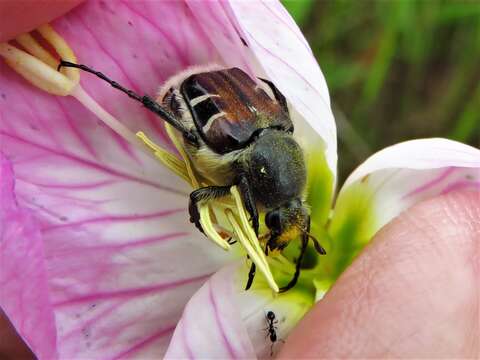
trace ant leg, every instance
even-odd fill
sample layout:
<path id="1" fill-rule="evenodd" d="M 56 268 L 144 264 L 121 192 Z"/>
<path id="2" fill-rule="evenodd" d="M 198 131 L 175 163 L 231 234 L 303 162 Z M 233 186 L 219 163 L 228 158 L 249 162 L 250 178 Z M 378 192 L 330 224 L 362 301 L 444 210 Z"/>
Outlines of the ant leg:
<path id="1" fill-rule="evenodd" d="M 298 280 L 298 278 L 300 274 L 300 269 L 303 258 L 307 247 L 308 241 L 308 235 L 303 233 L 302 238 L 302 246 L 300 254 L 296 264 L 296 267 L 294 275 L 291 281 L 284 287 L 280 288 L 279 292 L 281 293 L 287 291 L 293 287 L 294 287 Z"/>
<path id="2" fill-rule="evenodd" d="M 198 207 L 198 202 L 213 199 L 229 195 L 230 190 L 230 186 L 209 186 L 198 189 L 194 191 L 190 194 L 189 210 L 190 218 L 190 222 L 194 223 L 197 228 L 203 233 L 202 227 L 200 223 L 200 213 Z"/>
<path id="3" fill-rule="evenodd" d="M 161 117 L 161 118 L 183 134 L 184 138 L 188 140 L 191 143 L 198 146 L 198 137 L 193 133 L 178 119 L 171 113 L 147 95 L 141 96 L 136 93 L 135 92 L 124 87 L 112 80 L 102 73 L 84 65 L 61 60 L 57 68 L 58 71 L 63 67 L 77 68 L 95 75 L 110 84 L 112 87 L 121 91 L 131 98 L 143 104 L 147 109 Z"/>

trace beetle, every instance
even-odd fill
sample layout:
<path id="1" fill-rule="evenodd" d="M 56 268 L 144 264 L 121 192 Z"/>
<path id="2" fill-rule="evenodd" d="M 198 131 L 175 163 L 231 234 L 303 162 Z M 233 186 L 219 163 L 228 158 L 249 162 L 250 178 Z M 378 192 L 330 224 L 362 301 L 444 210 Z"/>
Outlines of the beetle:
<path id="1" fill-rule="evenodd" d="M 304 196 L 307 174 L 303 151 L 293 136 L 294 128 L 285 97 L 271 81 L 259 78 L 256 82 L 240 68 L 222 68 L 218 66 L 188 69 L 174 76 L 166 82 L 160 93 L 160 104 L 147 95 L 141 96 L 87 66 L 61 60 L 59 67 L 75 67 L 95 75 L 142 104 L 156 114 L 182 134 L 184 146 L 197 172 L 212 185 L 194 190 L 190 195 L 189 210 L 190 220 L 202 232 L 198 206 L 201 202 L 229 195 L 232 186 L 237 184 L 257 238 L 259 230 L 259 211 L 265 212 L 265 223 L 270 232 L 265 249 L 266 255 L 270 251 L 282 251 L 292 239 L 301 238 L 301 247 L 293 279 L 279 291 L 287 291 L 295 285 L 299 277 L 302 260 L 310 237 L 313 241 L 315 248 L 320 254 L 325 254 L 325 250 L 310 234 L 310 216 Z M 252 284 L 256 265 L 252 263 L 245 290 L 249 289 Z"/>

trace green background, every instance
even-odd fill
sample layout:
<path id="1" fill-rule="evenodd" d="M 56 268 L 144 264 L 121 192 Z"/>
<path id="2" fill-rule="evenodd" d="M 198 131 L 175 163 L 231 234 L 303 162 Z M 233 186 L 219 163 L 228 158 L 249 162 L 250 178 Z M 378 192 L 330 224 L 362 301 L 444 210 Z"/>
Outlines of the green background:
<path id="1" fill-rule="evenodd" d="M 461 141 L 479 147 L 480 140 L 480 1 L 387 1 L 333 0 L 323 1 L 301 0 L 282 2 L 299 25 L 314 51 L 328 84 L 339 135 L 339 162 L 340 184 L 353 169 L 371 154 L 389 145 L 409 139 L 427 137 L 444 137 Z"/>

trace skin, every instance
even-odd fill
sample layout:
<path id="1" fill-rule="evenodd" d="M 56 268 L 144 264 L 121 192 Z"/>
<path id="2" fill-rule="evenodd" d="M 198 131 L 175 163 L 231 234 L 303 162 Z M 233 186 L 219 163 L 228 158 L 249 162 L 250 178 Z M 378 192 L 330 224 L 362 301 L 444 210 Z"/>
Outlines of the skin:
<path id="1" fill-rule="evenodd" d="M 344 273 L 324 299 L 313 308 L 290 335 L 279 356 L 283 358 L 480 358 L 480 192 L 457 192 L 435 198 L 414 206 L 382 229 L 368 246 Z M 62 15 L 82 1 L 76 0 L 48 1 L 0 0 L 0 41 L 5 41 Z M 34 357 L 0 310 L 0 359 L 30 359 Z"/>
<path id="2" fill-rule="evenodd" d="M 19 336 L 1 309 L 0 310 L 0 359 L 7 360 L 21 360 L 34 359 L 34 356 L 30 350 Z"/>
<path id="3" fill-rule="evenodd" d="M 480 192 L 461 192 L 449 194 L 418 204 L 387 225 L 378 233 L 370 244 L 342 275 L 325 298 L 314 307 L 300 323 L 289 337 L 278 358 L 288 359 L 311 358 L 435 358 L 480 358 Z"/>
<path id="4" fill-rule="evenodd" d="M 43 24 L 48 22 L 64 14 L 82 2 L 84 0 L 58 0 L 54 1 L 50 0 L 2 0 L 0 3 L 0 42 L 9 40 L 21 34 L 32 30 Z"/>

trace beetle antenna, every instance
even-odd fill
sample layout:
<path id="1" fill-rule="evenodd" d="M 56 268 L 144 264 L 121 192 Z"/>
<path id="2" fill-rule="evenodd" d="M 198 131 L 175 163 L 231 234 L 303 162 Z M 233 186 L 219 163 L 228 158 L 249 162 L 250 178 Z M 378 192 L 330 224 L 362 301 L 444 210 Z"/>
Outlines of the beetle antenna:
<path id="1" fill-rule="evenodd" d="M 73 63 L 67 61 L 61 60 L 57 68 L 59 72 L 62 67 L 66 67 L 77 68 L 84 71 L 95 75 L 110 84 L 114 88 L 119 90 L 126 94 L 131 98 L 143 103 L 142 97 L 131 90 L 127 89 L 116 82 L 112 80 L 102 73 L 91 68 L 85 65 Z"/>
<path id="2" fill-rule="evenodd" d="M 77 68 L 84 71 L 92 74 L 109 83 L 112 87 L 121 91 L 131 98 L 138 101 L 143 104 L 143 106 L 152 112 L 160 116 L 164 120 L 182 133 L 190 142 L 195 143 L 198 141 L 195 135 L 185 128 L 185 126 L 178 121 L 173 114 L 172 114 L 150 97 L 146 95 L 141 96 L 133 91 L 122 86 L 102 73 L 91 68 L 85 65 L 73 63 L 68 61 L 61 60 L 57 68 L 57 72 L 63 67 Z"/>
<path id="3" fill-rule="evenodd" d="M 309 231 L 309 227 L 310 228 L 308 225 L 307 229 L 301 227 L 297 225 L 297 229 L 298 227 L 302 233 L 312 240 L 312 241 L 317 252 L 322 255 L 326 255 L 326 250 L 321 246 L 319 242 Z"/>
<path id="4" fill-rule="evenodd" d="M 321 254 L 321 255 L 325 255 L 326 254 L 326 250 L 322 247 L 317 239 L 311 234 L 307 232 L 304 233 L 312 240 L 312 241 L 317 252 Z"/>

